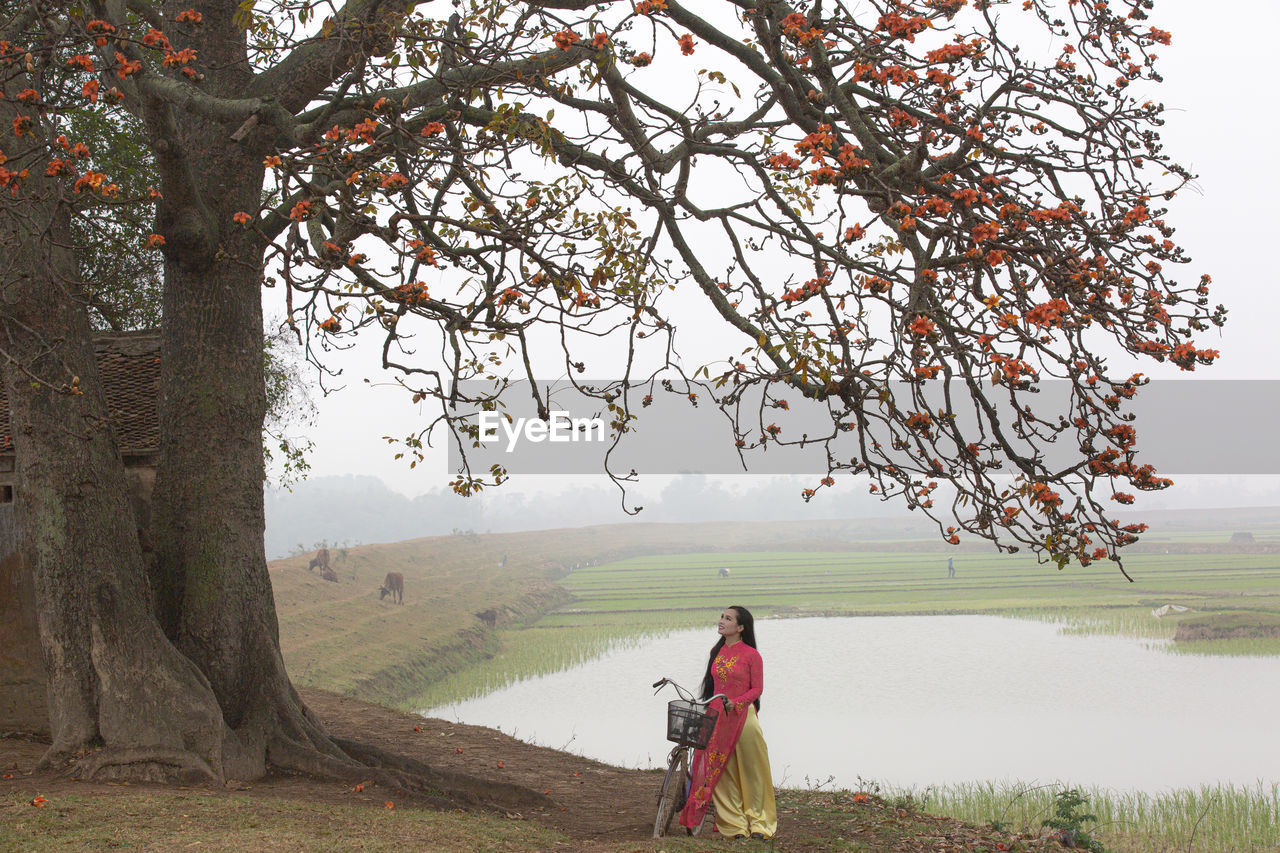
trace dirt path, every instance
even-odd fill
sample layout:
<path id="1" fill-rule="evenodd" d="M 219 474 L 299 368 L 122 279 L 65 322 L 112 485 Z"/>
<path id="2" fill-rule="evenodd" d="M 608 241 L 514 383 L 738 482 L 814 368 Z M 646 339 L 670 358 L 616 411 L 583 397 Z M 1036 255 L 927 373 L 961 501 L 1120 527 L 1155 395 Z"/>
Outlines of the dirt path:
<path id="1" fill-rule="evenodd" d="M 647 837 L 651 831 L 656 791 L 661 779 L 656 771 L 625 770 L 560 751 L 528 744 L 492 729 L 432 718 L 423 718 L 320 691 L 303 691 L 304 700 L 332 731 L 346 737 L 364 740 L 389 751 L 413 757 L 439 768 L 464 772 L 481 778 L 518 784 L 549 795 L 555 805 L 550 811 L 525 816 L 544 822 L 577 839 L 621 840 Z"/>
<path id="2" fill-rule="evenodd" d="M 552 808 L 519 815 L 557 829 L 579 843 L 578 849 L 589 850 L 595 842 L 639 841 L 650 837 L 660 772 L 622 769 L 557 750 L 529 745 L 492 729 L 431 718 L 424 718 L 322 691 L 302 690 L 303 698 L 333 735 L 359 740 L 438 768 L 462 772 L 485 779 L 521 785 L 550 796 Z M 81 782 L 34 770 L 46 747 L 43 743 L 16 737 L 0 738 L 0 793 L 89 794 L 118 793 L 127 787 L 118 784 Z M 393 798 L 399 805 L 414 805 L 414 798 L 370 784 L 357 793 L 351 786 L 304 777 L 273 774 L 248 786 L 237 786 L 233 792 L 347 805 L 364 801 L 376 804 Z M 776 849 L 803 850 L 822 849 L 805 842 L 821 830 L 798 819 L 786 819 L 781 825 Z M 148 787 L 132 784 L 126 789 L 135 793 Z"/>

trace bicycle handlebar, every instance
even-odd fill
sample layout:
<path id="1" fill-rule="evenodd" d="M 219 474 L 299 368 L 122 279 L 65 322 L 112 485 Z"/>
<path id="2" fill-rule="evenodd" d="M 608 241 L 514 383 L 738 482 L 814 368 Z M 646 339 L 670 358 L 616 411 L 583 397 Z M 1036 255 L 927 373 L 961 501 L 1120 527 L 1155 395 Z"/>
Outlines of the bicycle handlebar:
<path id="1" fill-rule="evenodd" d="M 680 696 L 687 701 L 701 701 L 694 699 L 691 693 L 669 678 L 664 677 L 652 685 L 655 689 L 655 694 L 664 686 L 669 684 L 675 688 Z M 728 711 L 729 698 L 725 694 L 717 693 L 707 699 L 704 704 L 708 705 L 717 698 L 722 699 L 722 710 Z"/>

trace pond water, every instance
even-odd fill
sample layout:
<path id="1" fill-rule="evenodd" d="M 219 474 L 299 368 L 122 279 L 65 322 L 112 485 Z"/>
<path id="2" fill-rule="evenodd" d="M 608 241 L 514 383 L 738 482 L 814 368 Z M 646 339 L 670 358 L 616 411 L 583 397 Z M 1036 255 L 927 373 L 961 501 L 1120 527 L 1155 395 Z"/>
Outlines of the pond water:
<path id="1" fill-rule="evenodd" d="M 1152 647 L 1152 641 L 1100 636 L 1066 636 L 1050 623 L 981 616 L 761 619 L 756 631 L 766 670 L 761 716 L 776 783 L 801 787 L 833 778 L 836 786 L 857 788 L 859 777 L 893 786 L 923 786 L 975 780 L 1055 781 L 1150 792 L 1217 782 L 1249 784 L 1280 779 L 1280 658 L 1176 656 Z M 521 739 L 627 767 L 652 767 L 665 762 L 665 704 L 671 688 L 656 697 L 648 686 L 664 675 L 695 688 L 715 637 L 714 625 L 650 640 L 567 671 L 523 681 L 477 699 L 427 710 L 425 714 L 497 728 Z"/>

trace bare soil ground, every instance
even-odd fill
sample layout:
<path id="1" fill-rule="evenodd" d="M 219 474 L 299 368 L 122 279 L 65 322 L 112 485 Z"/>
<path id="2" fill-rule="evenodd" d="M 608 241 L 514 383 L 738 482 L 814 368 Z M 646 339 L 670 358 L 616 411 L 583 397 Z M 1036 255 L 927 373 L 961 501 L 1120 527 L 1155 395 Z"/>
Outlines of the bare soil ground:
<path id="1" fill-rule="evenodd" d="M 639 842 L 650 837 L 660 772 L 622 769 L 557 750 L 527 744 L 492 729 L 413 715 L 323 691 L 303 690 L 303 698 L 334 735 L 363 741 L 439 768 L 458 771 L 484 779 L 519 785 L 550 797 L 550 808 L 506 816 L 541 823 L 570 837 L 574 849 L 617 849 L 617 842 Z M 150 786 L 78 781 L 35 768 L 48 745 L 32 738 L 12 735 L 0 738 L 0 794 L 57 796 L 68 795 L 88 796 L 146 792 Z M 398 808 L 417 806 L 414 796 L 368 784 L 357 792 L 349 785 L 301 776 L 274 774 L 250 784 L 228 783 L 228 793 L 257 797 L 302 799 L 314 803 L 348 806 L 363 803 L 376 807 L 393 800 Z M 776 849 L 799 850 L 830 849 L 813 843 L 824 833 L 821 825 L 811 820 L 788 818 Z M 785 838 L 795 839 L 797 843 L 782 845 Z"/>
<path id="2" fill-rule="evenodd" d="M 435 767 L 462 772 L 485 779 L 517 784 L 548 795 L 555 805 L 545 811 L 533 812 L 523 817 L 545 823 L 575 839 L 608 841 L 643 838 L 651 833 L 657 790 L 662 778 L 656 771 L 638 771 L 619 768 L 557 750 L 527 744 L 496 730 L 438 719 L 424 718 L 320 691 L 305 691 L 304 700 L 333 732 L 374 744 L 386 750 L 416 758 Z"/>
<path id="3" fill-rule="evenodd" d="M 875 851 L 882 853 L 983 853 L 1061 850 L 1051 839 L 1011 835 L 928 814 L 868 794 L 832 791 L 779 791 L 780 826 L 772 842 L 732 842 L 715 834 L 691 844 L 684 840 L 654 841 L 650 836 L 661 772 L 622 769 L 557 750 L 527 744 L 492 729 L 414 715 L 323 691 L 305 690 L 302 697 L 334 735 L 360 740 L 442 769 L 463 772 L 484 780 L 519 785 L 550 798 L 549 806 L 504 816 L 545 826 L 567 839 L 520 848 L 602 852 L 714 850 L 723 847 L 803 853 L 818 851 Z M 0 735 L 0 801 L 31 813 L 28 800 L 38 795 L 48 798 L 171 795 L 175 789 L 154 786 L 83 782 L 35 769 L 47 745 L 31 738 Z M 439 807 L 414 796 L 369 784 L 359 787 L 302 776 L 274 774 L 250 784 L 231 783 L 224 789 L 199 789 L 202 796 L 252 797 L 254 801 L 294 801 L 329 807 L 363 806 L 376 811 L 393 801 L 397 810 Z M 161 827 L 160 838 L 140 845 L 149 850 L 183 849 L 204 843 Z M 332 828 L 333 817 L 318 809 L 296 811 L 292 819 L 312 822 L 316 840 Z M 483 840 L 429 844 L 424 850 L 499 850 L 515 848 Z M 298 830 L 271 845 L 272 850 L 312 850 L 305 824 L 298 842 Z M 392 837 L 389 844 L 370 837 L 368 849 L 412 849 Z M 4 843 L 5 814 L 0 814 L 0 850 L 14 849 Z"/>

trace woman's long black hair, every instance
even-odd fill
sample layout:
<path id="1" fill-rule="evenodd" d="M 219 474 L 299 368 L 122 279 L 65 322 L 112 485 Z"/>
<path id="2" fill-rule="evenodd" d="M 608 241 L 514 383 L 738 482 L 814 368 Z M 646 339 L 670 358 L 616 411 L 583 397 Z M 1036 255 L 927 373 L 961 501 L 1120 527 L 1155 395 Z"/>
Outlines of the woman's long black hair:
<path id="1" fill-rule="evenodd" d="M 742 627 L 741 641 L 753 648 L 758 650 L 754 630 L 754 619 L 752 615 L 745 607 L 735 605 L 728 607 L 737 613 L 738 624 Z M 707 701 L 714 693 L 714 681 L 712 673 L 712 666 L 717 655 L 725 644 L 725 639 L 722 635 L 711 650 L 701 689 L 701 698 Z M 756 698 L 753 703 L 758 713 L 760 706 L 760 699 Z"/>

